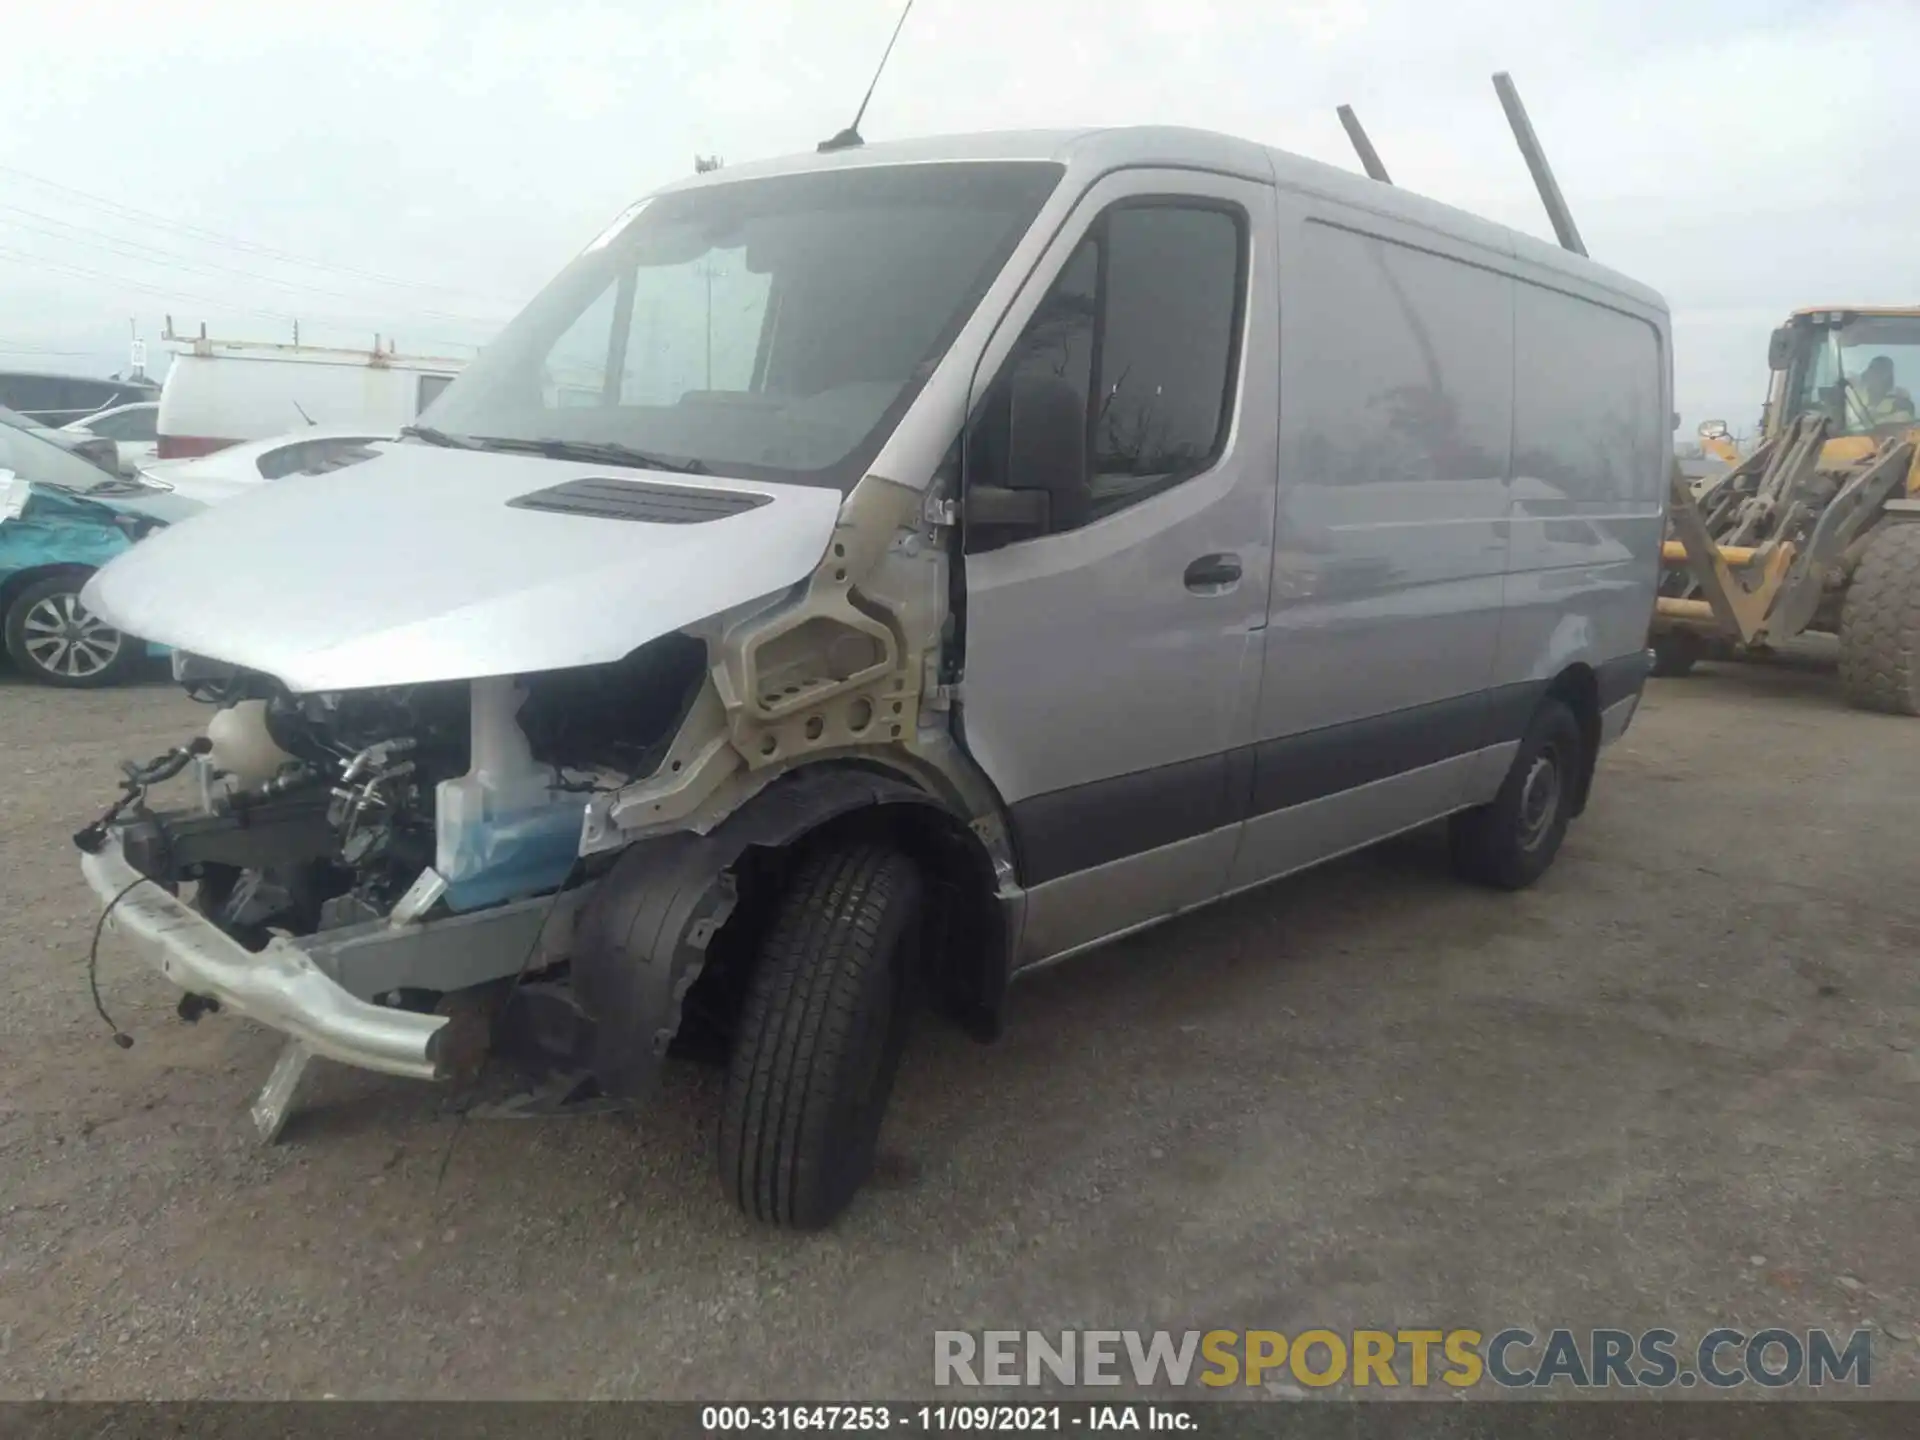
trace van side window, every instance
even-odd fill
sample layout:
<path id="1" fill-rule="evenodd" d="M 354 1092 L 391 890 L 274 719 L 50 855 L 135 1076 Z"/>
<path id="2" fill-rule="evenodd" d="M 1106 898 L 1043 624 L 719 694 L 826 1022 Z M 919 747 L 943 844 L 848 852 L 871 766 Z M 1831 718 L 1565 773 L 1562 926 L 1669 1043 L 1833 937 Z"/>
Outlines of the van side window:
<path id="1" fill-rule="evenodd" d="M 1228 385 L 1233 358 L 1241 245 L 1237 222 L 1224 210 L 1154 206 L 1118 210 L 1107 218 L 1098 366 L 1100 383 L 1095 412 L 1091 519 L 1109 514 L 1208 468 L 1222 446 L 1231 410 Z"/>
<path id="2" fill-rule="evenodd" d="M 1611 511 L 1623 505 L 1658 508 L 1670 464 L 1670 444 L 1654 418 L 1661 414 L 1659 335 L 1646 321 L 1528 282 L 1517 286 L 1516 331 L 1517 425 L 1513 469 L 1523 492 L 1518 498 L 1533 505 L 1566 503 Z"/>
<path id="3" fill-rule="evenodd" d="M 969 485 L 1046 493 L 1046 522 L 969 524 L 968 547 L 977 551 L 1048 533 L 1062 533 L 1119 512 L 1208 469 L 1223 449 L 1231 416 L 1245 244 L 1244 222 L 1237 212 L 1207 204 L 1158 201 L 1118 205 L 1096 221 L 1037 309 L 971 425 L 968 438 Z M 1068 388 L 1084 420 L 1084 439 L 1075 462 L 1051 459 L 1047 475 L 1017 473 L 1038 462 L 1014 432 L 1016 395 L 1033 405 L 1037 386 L 1049 390 L 1048 408 L 1064 405 Z M 1068 462 L 1078 473 L 1057 473 Z"/>
<path id="4" fill-rule="evenodd" d="M 1456 513 L 1468 487 L 1501 514 L 1514 421 L 1513 280 L 1460 259 L 1316 220 L 1304 227 L 1299 253 L 1300 269 L 1314 278 L 1297 303 L 1281 381 L 1292 403 L 1299 448 L 1291 458 L 1298 490 L 1346 490 L 1349 498 L 1328 501 L 1342 507 L 1372 504 L 1353 492 L 1379 486 L 1402 487 L 1376 502 L 1395 510 L 1403 524 Z M 1293 507 L 1302 514 L 1308 497 L 1300 495 Z"/>

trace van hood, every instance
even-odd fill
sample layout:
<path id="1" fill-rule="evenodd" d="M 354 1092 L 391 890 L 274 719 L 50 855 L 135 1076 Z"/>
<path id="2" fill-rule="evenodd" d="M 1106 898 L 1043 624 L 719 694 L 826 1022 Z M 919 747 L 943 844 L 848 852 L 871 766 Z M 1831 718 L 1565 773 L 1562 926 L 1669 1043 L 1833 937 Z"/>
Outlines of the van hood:
<path id="1" fill-rule="evenodd" d="M 83 591 L 83 603 L 113 626 L 175 649 L 274 676 L 296 692 L 328 691 L 535 672 L 617 661 L 648 640 L 795 584 L 812 572 L 834 533 L 841 497 L 834 491 L 406 444 L 338 470 L 274 480 L 151 537 L 99 570 Z"/>

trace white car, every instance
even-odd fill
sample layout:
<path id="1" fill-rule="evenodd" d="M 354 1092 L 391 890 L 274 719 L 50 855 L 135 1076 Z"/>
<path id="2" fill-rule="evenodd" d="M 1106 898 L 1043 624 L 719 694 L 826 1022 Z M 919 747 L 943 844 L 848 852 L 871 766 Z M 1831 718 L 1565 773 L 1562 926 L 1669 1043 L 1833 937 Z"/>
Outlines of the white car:
<path id="1" fill-rule="evenodd" d="M 206 504 L 235 497 L 268 481 L 329 467 L 372 444 L 397 438 L 392 434 L 370 433 L 366 428 L 314 427 L 271 439 L 233 445 L 203 457 L 153 462 L 139 468 L 140 479 Z"/>
<path id="2" fill-rule="evenodd" d="M 158 401 L 131 403 L 112 407 L 60 427 L 65 431 L 90 435 L 111 441 L 116 448 L 118 468 L 124 474 L 132 475 L 157 457 Z"/>

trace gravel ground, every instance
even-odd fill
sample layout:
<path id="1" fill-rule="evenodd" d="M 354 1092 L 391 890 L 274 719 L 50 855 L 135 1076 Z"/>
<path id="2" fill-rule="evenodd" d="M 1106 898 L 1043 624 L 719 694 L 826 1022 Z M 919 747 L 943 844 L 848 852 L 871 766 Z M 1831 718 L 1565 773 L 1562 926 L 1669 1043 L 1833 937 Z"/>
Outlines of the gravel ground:
<path id="1" fill-rule="evenodd" d="M 1448 880 L 1434 836 L 1417 836 L 1125 942 L 1017 988 L 1007 1037 L 989 1049 L 930 1025 L 910 1050 L 886 1134 L 881 1177 L 831 1233 L 799 1238 L 757 1231 L 723 1201 L 711 1169 L 720 1077 L 688 1065 L 646 1113 L 459 1124 L 454 1093 L 318 1064 L 280 1146 L 257 1145 L 245 1109 L 277 1050 L 271 1035 L 231 1016 L 180 1025 L 168 990 L 110 939 L 101 965 L 108 1003 L 137 1046 L 116 1050 L 87 1002 L 83 962 L 93 911 L 67 837 L 110 795 L 117 760 L 178 743 L 202 713 L 162 685 L 91 695 L 40 690 L 0 675 L 0 887 L 7 1000 L 0 1014 L 0 1396 L 840 1397 L 926 1394 L 936 1328 L 1187 1328 L 1668 1326 L 1691 1338 L 1714 1326 L 1875 1326 L 1874 1393 L 1920 1395 L 1920 1234 L 1912 1208 L 1920 1171 L 1920 898 L 1914 876 L 1920 723 L 1850 713 L 1819 667 L 1707 667 L 1687 682 L 1657 682 L 1547 880 L 1519 897 L 1479 893 Z"/>

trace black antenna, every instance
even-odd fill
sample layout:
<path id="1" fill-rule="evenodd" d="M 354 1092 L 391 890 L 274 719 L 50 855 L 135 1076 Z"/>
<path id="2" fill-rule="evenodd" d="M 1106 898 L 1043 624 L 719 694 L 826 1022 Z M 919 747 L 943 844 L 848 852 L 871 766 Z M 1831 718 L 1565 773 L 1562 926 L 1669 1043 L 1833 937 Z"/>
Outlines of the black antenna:
<path id="1" fill-rule="evenodd" d="M 1494 87 L 1560 244 L 1569 251 L 1585 257 L 1588 253 L 1510 75 L 1503 71 L 1492 76 Z"/>
<path id="2" fill-rule="evenodd" d="M 1338 117 L 1356 151 L 1366 174 L 1375 181 L 1391 185 L 1390 177 L 1352 107 L 1344 104 L 1336 108 Z"/>
<path id="3" fill-rule="evenodd" d="M 858 148 L 865 144 L 858 130 L 865 112 L 912 6 L 913 0 L 907 0 L 896 26 L 854 119 L 850 126 L 817 146 L 818 153 L 828 153 L 845 149 Z"/>

